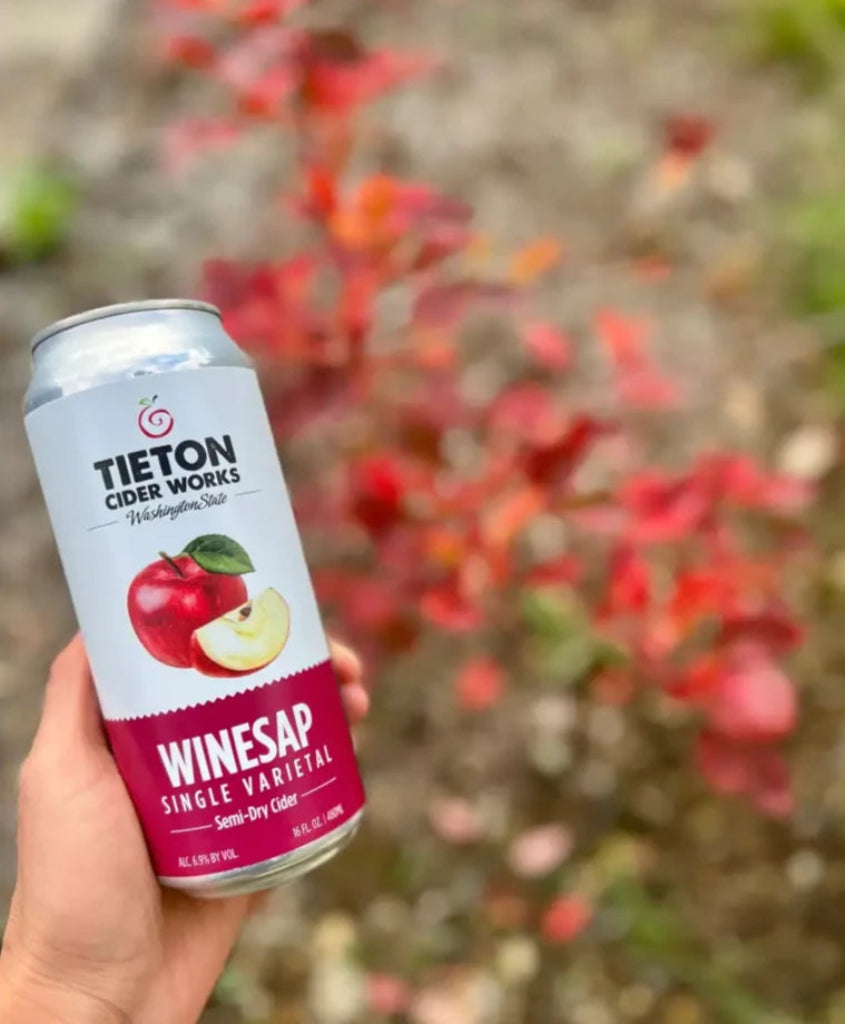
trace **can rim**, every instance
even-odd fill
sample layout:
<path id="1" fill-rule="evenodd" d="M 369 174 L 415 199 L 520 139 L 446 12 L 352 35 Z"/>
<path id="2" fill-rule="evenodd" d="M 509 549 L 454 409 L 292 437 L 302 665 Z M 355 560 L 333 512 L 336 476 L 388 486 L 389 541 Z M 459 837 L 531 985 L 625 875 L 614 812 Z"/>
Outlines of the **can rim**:
<path id="1" fill-rule="evenodd" d="M 175 299 L 154 299 L 126 302 L 100 307 L 56 321 L 36 334 L 31 343 L 32 352 L 45 340 L 65 331 L 90 322 L 131 313 L 159 310 L 187 309 L 208 312 L 222 320 L 220 310 L 211 304 L 199 300 Z"/>

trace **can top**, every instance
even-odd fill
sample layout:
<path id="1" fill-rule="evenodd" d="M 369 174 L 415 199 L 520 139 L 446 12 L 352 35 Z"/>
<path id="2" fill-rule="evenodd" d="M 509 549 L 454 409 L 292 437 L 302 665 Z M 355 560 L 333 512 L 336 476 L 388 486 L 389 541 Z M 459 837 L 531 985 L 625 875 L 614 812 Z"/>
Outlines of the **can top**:
<path id="1" fill-rule="evenodd" d="M 184 309 L 205 311 L 220 318 L 221 314 L 217 307 L 199 300 L 185 299 L 150 299 L 116 304 L 97 308 L 59 320 L 41 331 L 32 339 L 31 348 L 33 352 L 40 343 L 66 330 L 97 320 L 139 312 L 162 310 Z"/>

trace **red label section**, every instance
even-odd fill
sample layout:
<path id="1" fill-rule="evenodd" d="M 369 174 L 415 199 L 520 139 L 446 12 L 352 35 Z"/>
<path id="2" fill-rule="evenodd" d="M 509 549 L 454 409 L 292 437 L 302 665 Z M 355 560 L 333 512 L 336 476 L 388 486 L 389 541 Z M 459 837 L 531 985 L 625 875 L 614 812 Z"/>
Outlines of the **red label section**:
<path id="1" fill-rule="evenodd" d="M 303 672 L 246 692 L 185 709 L 137 719 L 105 722 L 112 748 L 142 823 L 158 876 L 170 878 L 189 877 L 242 869 L 295 850 L 333 832 L 360 811 L 366 801 L 333 668 L 328 661 Z"/>

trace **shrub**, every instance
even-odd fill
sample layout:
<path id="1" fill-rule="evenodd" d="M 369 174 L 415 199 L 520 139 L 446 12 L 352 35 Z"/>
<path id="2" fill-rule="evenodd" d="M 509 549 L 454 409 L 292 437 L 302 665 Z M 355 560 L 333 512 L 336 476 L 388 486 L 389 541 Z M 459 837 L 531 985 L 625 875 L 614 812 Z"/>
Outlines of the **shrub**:
<path id="1" fill-rule="evenodd" d="M 683 421 L 683 390 L 661 372 L 650 351 L 651 324 L 610 307 L 596 311 L 589 338 L 601 348 L 614 414 L 601 416 L 577 394 L 577 344 L 564 327 L 531 313 L 531 284 L 558 264 L 561 249 L 553 238 L 537 239 L 515 255 L 506 273 L 492 278 L 473 270 L 478 243 L 471 207 L 423 183 L 377 174 L 356 178 L 350 169 L 362 107 L 436 67 L 429 56 L 369 48 L 351 31 L 308 27 L 303 0 L 162 0 L 159 5 L 166 58 L 218 82 L 223 113 L 174 125 L 168 141 L 169 160 L 180 167 L 208 147 L 224 145 L 267 121 L 287 131 L 299 168 L 283 200 L 308 229 L 308 241 L 292 256 L 249 264 L 210 259 L 203 272 L 203 292 L 221 308 L 231 333 L 261 361 L 278 368 L 269 398 L 271 417 L 280 438 L 305 428 L 322 458 L 295 495 L 303 524 L 325 556 L 315 576 L 321 598 L 347 632 L 379 662 L 400 656 L 431 630 L 466 638 L 456 649 L 473 652 L 457 674 L 456 695 L 467 714 L 480 714 L 497 702 L 521 660 L 521 639 L 532 634 L 534 657 L 542 658 L 544 636 L 560 652 L 561 636 L 576 637 L 565 659 L 548 662 L 566 683 L 586 686 L 596 700 L 628 701 L 648 689 L 689 707 L 699 722 L 694 759 L 708 782 L 721 792 L 745 796 L 767 815 L 786 816 L 793 802 L 781 744 L 796 727 L 796 693 L 781 664 L 801 640 L 801 629 L 784 601 L 784 574 L 801 537 L 796 520 L 812 495 L 804 482 L 771 472 L 746 453 L 704 451 L 683 468 L 660 466 L 650 424 Z M 481 315 L 499 344 L 471 345 L 464 327 Z M 564 933 L 581 912 L 566 905 L 548 926 Z M 706 139 L 678 150 L 675 160 L 695 160 Z"/>

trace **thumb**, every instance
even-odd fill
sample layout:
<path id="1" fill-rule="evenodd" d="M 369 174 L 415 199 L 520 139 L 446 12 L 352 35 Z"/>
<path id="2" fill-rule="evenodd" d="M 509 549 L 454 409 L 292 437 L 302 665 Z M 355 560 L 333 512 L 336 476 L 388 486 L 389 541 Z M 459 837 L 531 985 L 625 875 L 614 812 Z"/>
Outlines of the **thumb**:
<path id="1" fill-rule="evenodd" d="M 60 758 L 62 754 L 73 754 L 76 758 L 84 751 L 102 751 L 108 749 L 87 656 L 81 637 L 78 633 L 53 662 L 46 688 L 41 719 L 32 747 L 32 755 L 50 752 L 51 758 Z"/>

